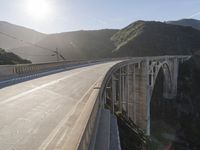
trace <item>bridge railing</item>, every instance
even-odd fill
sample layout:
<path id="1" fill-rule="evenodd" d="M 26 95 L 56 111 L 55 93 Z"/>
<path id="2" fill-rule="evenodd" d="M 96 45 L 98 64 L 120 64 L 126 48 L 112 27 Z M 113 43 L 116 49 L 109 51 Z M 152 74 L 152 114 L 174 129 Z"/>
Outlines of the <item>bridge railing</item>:
<path id="1" fill-rule="evenodd" d="M 90 90 L 87 103 L 85 108 L 80 118 L 79 119 L 78 124 L 74 125 L 74 126 L 71 137 L 72 136 L 77 138 L 72 138 L 65 144 L 65 148 L 70 149 L 74 149 L 85 150 L 89 147 L 94 130 L 98 120 L 99 113 L 102 107 L 102 101 L 103 101 L 102 97 L 103 97 L 102 93 L 105 87 L 106 83 L 110 77 L 111 73 L 116 69 L 123 66 L 130 62 L 126 61 L 128 62 L 118 63 L 109 70 L 97 83 L 94 87 Z M 107 58 L 109 59 L 90 60 L 78 61 L 66 61 L 58 62 L 46 63 L 38 64 L 16 65 L 12 65 L 0 66 L 0 78 L 1 76 L 5 78 L 9 76 L 18 75 L 24 75 L 28 73 L 32 73 L 45 70 L 48 69 L 52 69 L 62 67 L 66 67 L 74 65 L 90 64 L 94 63 L 110 61 L 122 60 L 122 59 L 117 58 L 115 59 L 111 59 Z M 162 56 L 160 57 L 148 57 L 148 59 L 155 59 L 153 58 L 161 59 L 165 59 L 166 57 L 167 56 Z M 132 60 L 136 59 L 137 60 L 142 60 L 146 59 L 141 57 L 139 58 L 133 58 Z M 179 56 L 177 57 L 188 59 L 188 56 Z M 173 58 L 178 56 L 169 56 L 169 58 Z M 123 60 L 125 60 L 130 58 L 123 58 Z M 86 120 L 82 119 L 84 118 L 88 118 Z M 78 131 L 82 131 L 83 132 L 78 132 Z M 71 140 L 75 140 L 76 141 L 71 141 Z M 80 130 L 77 129 L 79 128 Z"/>
<path id="2" fill-rule="evenodd" d="M 119 60 L 119 58 L 112 59 L 110 58 L 104 58 L 106 59 L 91 60 L 87 60 L 71 61 L 67 61 L 51 62 L 47 63 L 31 64 L 27 64 L 9 65 L 0 65 L 0 80 L 4 80 L 9 78 L 21 76 L 25 75 L 32 74 L 36 73 L 50 70 L 55 69 L 67 68 L 75 66 L 83 65 L 87 65 L 95 63 L 104 62 L 108 61 Z"/>
<path id="3" fill-rule="evenodd" d="M 93 60 L 84 60 L 66 61 L 53 62 L 34 64 L 28 64 L 10 65 L 0 65 L 0 80 L 1 80 L 14 76 L 24 75 L 29 74 L 33 74 L 38 72 L 47 70 L 51 69 L 62 68 L 71 67 L 71 66 L 88 64 L 102 62 L 110 61 L 131 59 L 131 57 L 126 57 L 124 58 L 108 58 Z M 152 58 L 159 59 L 163 59 L 176 57 L 185 58 L 183 57 L 188 58 L 188 56 L 158 56 L 154 57 L 147 57 L 150 59 L 154 59 Z M 143 59 L 146 57 L 135 57 L 135 59 Z"/>
<path id="4" fill-rule="evenodd" d="M 102 94 L 105 92 L 102 92 L 106 89 L 106 85 L 110 78 L 111 78 L 111 74 L 117 70 L 121 67 L 125 66 L 125 65 L 134 63 L 138 63 L 147 59 L 147 58 L 152 60 L 156 58 L 157 59 L 162 59 L 160 60 L 167 59 L 176 58 L 181 59 L 185 59 L 185 60 L 190 58 L 190 56 L 161 56 L 157 57 L 143 57 L 137 58 L 137 62 L 136 60 L 135 62 L 133 57 L 130 61 L 129 58 L 125 59 L 121 62 L 119 62 L 110 68 L 102 78 L 100 82 L 94 87 L 96 87 L 91 94 L 90 98 L 92 103 L 91 107 L 88 109 L 87 107 L 87 112 L 89 113 L 87 123 L 84 124 L 85 127 L 82 134 L 81 133 L 79 138 L 80 138 L 76 147 L 69 148 L 71 149 L 86 150 L 89 148 L 93 149 L 95 147 L 91 147 L 91 141 L 96 137 L 91 135 L 95 134 L 95 129 L 97 128 L 99 121 L 98 123 L 101 114 L 100 113 L 104 103 L 103 103 L 105 100 L 105 96 Z M 84 112 L 83 114 L 88 114 Z M 92 100 L 93 98 L 93 102 Z"/>

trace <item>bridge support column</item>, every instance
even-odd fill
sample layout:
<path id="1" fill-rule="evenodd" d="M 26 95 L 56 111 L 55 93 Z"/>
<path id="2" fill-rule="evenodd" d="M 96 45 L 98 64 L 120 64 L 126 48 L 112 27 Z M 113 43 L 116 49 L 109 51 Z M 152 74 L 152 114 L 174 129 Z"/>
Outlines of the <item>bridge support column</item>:
<path id="1" fill-rule="evenodd" d="M 113 73 L 112 78 L 112 113 L 114 114 L 115 113 L 115 109 L 116 97 L 116 79 Z"/>
<path id="2" fill-rule="evenodd" d="M 153 85 L 153 79 L 152 81 L 153 75 L 149 70 L 150 66 L 148 65 L 150 65 L 148 60 L 146 60 L 146 66 L 145 64 L 146 74 L 147 72 L 146 77 L 146 102 L 147 106 L 146 115 L 146 133 L 149 137 L 150 135 L 150 122 L 151 124 L 150 119 L 150 108 L 151 94 L 152 88 L 151 90 L 151 85 Z"/>
<path id="3" fill-rule="evenodd" d="M 167 61 L 169 62 L 169 67 L 170 73 L 166 75 L 165 76 L 164 85 L 164 89 L 163 96 L 168 99 L 172 99 L 172 98 L 176 97 L 177 93 L 177 89 L 178 77 L 178 70 L 179 62 L 177 58 L 175 58 L 172 60 Z"/>
<path id="4" fill-rule="evenodd" d="M 137 83 L 136 82 L 136 66 L 134 63 L 133 68 L 133 120 L 136 125 L 137 123 L 137 116 L 136 111 L 137 113 L 137 107 L 136 106 L 137 102 L 136 87 Z"/>
<path id="5" fill-rule="evenodd" d="M 171 97 L 173 98 L 177 95 L 177 91 L 178 77 L 179 63 L 178 59 L 177 58 L 173 60 L 173 65 L 172 69 L 173 67 L 172 74 L 172 82 L 173 80 L 172 84 L 173 82 L 172 87 L 172 93 Z"/>
<path id="6" fill-rule="evenodd" d="M 122 100 L 121 100 L 122 102 L 122 113 L 124 109 L 125 110 L 124 108 L 125 96 L 125 71 L 123 67 L 122 69 Z"/>
<path id="7" fill-rule="evenodd" d="M 121 67 L 119 70 L 119 110 L 122 114 L 122 104 L 123 106 L 122 101 L 122 74 L 121 76 L 122 72 Z"/>
<path id="8" fill-rule="evenodd" d="M 131 118 L 134 123 L 139 127 L 145 131 L 146 131 L 147 127 L 147 83 L 146 66 L 146 62 L 144 61 L 141 62 L 133 64 L 132 69 L 133 74 L 131 74 L 131 83 L 133 86 L 132 85 L 130 89 L 132 92 L 130 95 L 132 104 L 132 113 Z"/>
<path id="9" fill-rule="evenodd" d="M 128 111 L 128 116 L 133 122 L 134 120 L 134 116 L 136 112 L 134 112 L 135 110 L 134 111 L 135 106 L 134 101 L 135 92 L 134 87 L 135 87 L 134 82 L 134 74 L 135 74 L 134 70 L 134 66 L 136 65 L 133 64 L 131 64 L 127 67 L 129 68 L 128 71 L 128 109 L 127 107 Z"/>
<path id="10" fill-rule="evenodd" d="M 126 70 L 126 111 L 127 115 L 126 113 L 128 119 L 130 115 L 129 113 L 130 113 L 129 106 L 130 98 L 130 94 L 129 96 L 130 90 L 129 92 L 130 88 L 129 90 L 130 87 L 129 82 L 130 84 L 129 80 L 129 76 L 130 74 L 129 69 L 129 65 L 127 65 Z"/>

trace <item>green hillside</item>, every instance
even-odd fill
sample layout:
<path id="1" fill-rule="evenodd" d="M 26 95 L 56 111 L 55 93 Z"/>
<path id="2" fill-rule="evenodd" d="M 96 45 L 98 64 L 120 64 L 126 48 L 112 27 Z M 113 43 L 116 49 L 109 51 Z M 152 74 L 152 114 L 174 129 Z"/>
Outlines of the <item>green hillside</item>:
<path id="1" fill-rule="evenodd" d="M 20 36 L 20 41 L 15 39 L 11 39 L 3 35 L 1 36 L 0 43 L 0 48 L 9 48 L 10 51 L 22 58 L 29 60 L 33 63 L 46 62 L 53 61 L 57 61 L 57 58 L 54 52 L 56 49 L 68 60 L 91 59 L 95 59 L 109 57 L 143 56 L 164 55 L 183 55 L 196 53 L 199 54 L 200 52 L 200 31 L 188 26 L 172 25 L 173 24 L 151 21 L 137 21 L 124 28 L 120 30 L 112 29 L 82 31 L 64 32 L 65 33 L 48 34 L 44 35 L 32 30 L 26 30 L 22 27 L 17 26 L 17 28 L 13 25 L 4 23 L 4 25 L 0 26 L 0 30 L 4 31 L 10 35 L 16 35 L 17 38 L 22 32 L 24 36 Z M 36 38 L 38 41 L 34 41 L 30 35 L 35 35 L 35 34 L 41 38 Z M 16 43 L 14 42 L 18 43 L 15 48 L 11 47 L 10 49 L 8 46 L 9 44 Z M 32 41 L 24 44 L 23 41 Z M 29 44 L 35 42 L 35 44 Z M 59 58 L 60 60 L 63 58 Z"/>
<path id="2" fill-rule="evenodd" d="M 7 65 L 20 64 L 24 64 L 31 63 L 30 61 L 23 59 L 13 53 L 9 52 L 6 52 L 4 49 L 0 48 L 0 65 Z"/>
<path id="3" fill-rule="evenodd" d="M 200 31 L 192 28 L 193 27 L 186 27 L 168 24 L 159 22 L 149 21 L 138 21 L 121 30 L 112 36 L 112 40 L 115 44 L 116 48 L 113 51 L 113 56 L 121 57 L 124 56 L 146 56 L 167 55 L 182 55 L 191 54 L 199 50 L 200 50 Z"/>
<path id="4" fill-rule="evenodd" d="M 180 19 L 182 20 L 173 21 L 169 21 L 166 23 L 170 24 L 177 25 L 185 26 L 189 26 L 194 28 L 200 30 L 200 20 L 192 19 Z"/>

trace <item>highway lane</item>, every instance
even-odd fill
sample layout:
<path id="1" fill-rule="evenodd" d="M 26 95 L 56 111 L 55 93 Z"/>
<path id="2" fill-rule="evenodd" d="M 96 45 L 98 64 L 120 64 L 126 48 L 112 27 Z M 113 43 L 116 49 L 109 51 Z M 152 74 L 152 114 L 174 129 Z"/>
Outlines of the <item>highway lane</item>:
<path id="1" fill-rule="evenodd" d="M 104 76 L 107 71 L 118 62 L 108 62 L 110 63 L 99 64 L 91 66 L 79 68 L 55 74 L 43 77 L 0 89 L 0 150 L 30 150 L 61 149 L 66 140 L 73 137 L 68 136 L 73 126 L 76 122 L 86 104 L 88 96 L 94 88 L 96 81 Z"/>

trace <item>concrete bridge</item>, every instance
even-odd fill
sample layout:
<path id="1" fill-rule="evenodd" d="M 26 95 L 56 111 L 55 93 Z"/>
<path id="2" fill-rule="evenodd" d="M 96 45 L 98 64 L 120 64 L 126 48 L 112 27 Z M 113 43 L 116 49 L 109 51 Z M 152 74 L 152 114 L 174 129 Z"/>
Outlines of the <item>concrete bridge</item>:
<path id="1" fill-rule="evenodd" d="M 147 57 L 105 60 L 82 61 L 70 62 L 63 62 L 28 65 L 6 66 L 0 66 L 0 122 L 0 150 L 14 149 L 17 150 L 30 150 L 61 149 L 72 150 L 77 149 L 81 150 L 92 149 L 98 150 L 115 149 L 120 149 L 120 143 L 116 118 L 114 115 L 117 111 L 122 114 L 127 118 L 131 120 L 148 135 L 150 135 L 150 124 L 151 119 L 150 112 L 150 106 L 151 98 L 156 80 L 161 71 L 164 75 L 164 97 L 170 99 L 176 96 L 177 92 L 177 86 L 178 68 L 179 64 L 191 57 L 189 56 L 163 56 L 159 57 Z M 104 109 L 107 105 L 111 111 Z"/>

